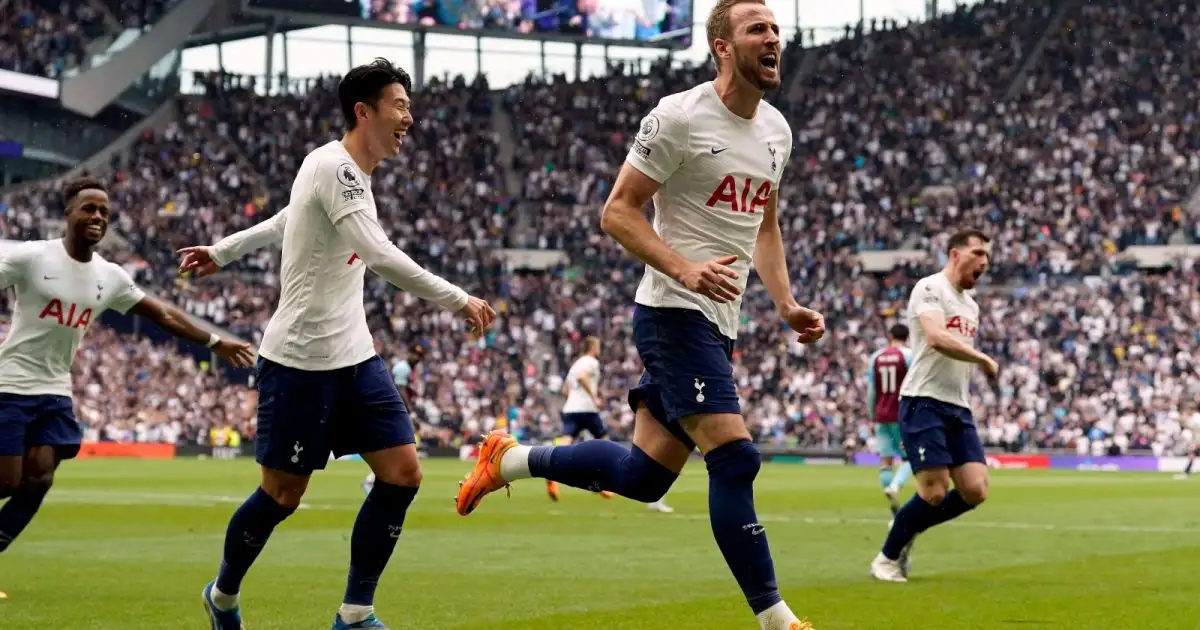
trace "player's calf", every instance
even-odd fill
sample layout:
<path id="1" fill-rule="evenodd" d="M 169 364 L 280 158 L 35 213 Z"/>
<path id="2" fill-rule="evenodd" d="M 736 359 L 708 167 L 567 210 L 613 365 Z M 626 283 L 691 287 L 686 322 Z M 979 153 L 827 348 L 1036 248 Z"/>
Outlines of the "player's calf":
<path id="1" fill-rule="evenodd" d="M 21 467 L 22 475 L 16 488 L 11 492 L 7 501 L 0 508 L 0 552 L 5 551 L 30 523 L 40 508 L 45 497 L 52 487 L 58 462 L 52 447 L 35 447 L 28 452 L 24 458 Z"/>
<path id="2" fill-rule="evenodd" d="M 590 440 L 566 446 L 550 447 L 515 447 L 507 452 L 501 460 L 501 476 L 507 481 L 528 477 L 543 478 L 593 492 L 610 491 L 626 498 L 645 503 L 652 503 L 662 498 L 679 476 L 657 462 L 635 444 L 631 449 L 607 440 Z"/>
<path id="3" fill-rule="evenodd" d="M 969 464 L 959 467 L 955 472 L 955 478 L 961 473 L 966 493 L 958 488 L 948 490 L 951 477 L 950 471 L 944 467 L 922 470 L 917 473 L 918 492 L 898 512 L 881 552 L 883 557 L 891 561 L 899 561 L 905 549 L 915 536 L 933 527 L 958 517 L 973 509 L 986 498 L 986 467 L 981 474 L 974 468 L 977 464 Z M 973 468 L 963 473 L 962 469 L 969 466 Z"/>
<path id="4" fill-rule="evenodd" d="M 8 498 L 14 495 L 17 491 L 21 484 L 23 475 L 23 457 L 19 455 L 14 456 L 0 456 L 0 500 Z"/>
<path id="5" fill-rule="evenodd" d="M 296 511 L 307 488 L 309 477 L 263 467 L 262 483 L 235 512 L 227 527 L 223 556 L 218 576 L 211 588 L 206 589 L 206 600 L 216 612 L 237 611 L 241 582 L 261 552 L 276 527 Z"/>
<path id="6" fill-rule="evenodd" d="M 757 518 L 753 495 L 753 485 L 761 468 L 761 456 L 757 447 L 751 440 L 741 414 L 717 413 L 692 416 L 682 419 L 681 425 L 703 454 L 709 476 L 709 510 L 712 532 L 725 560 L 761 627 L 765 629 L 788 628 L 801 622 L 783 600 L 778 588 L 773 561 L 764 527 Z"/>
<path id="7" fill-rule="evenodd" d="M 374 617 L 373 601 L 378 584 L 402 532 L 407 512 L 419 489 L 423 477 L 415 445 L 407 444 L 364 454 L 363 457 L 375 472 L 376 482 L 363 504 L 356 519 L 351 538 L 351 559 L 344 599 L 335 619 L 334 628 L 381 628 L 385 626 Z"/>

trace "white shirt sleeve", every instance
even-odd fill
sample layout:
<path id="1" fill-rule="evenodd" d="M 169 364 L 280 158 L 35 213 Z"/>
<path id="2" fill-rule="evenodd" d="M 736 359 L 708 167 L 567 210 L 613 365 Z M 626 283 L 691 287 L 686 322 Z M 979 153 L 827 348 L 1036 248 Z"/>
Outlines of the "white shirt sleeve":
<path id="1" fill-rule="evenodd" d="M 340 220 L 334 222 L 335 230 L 358 255 L 369 269 L 399 288 L 422 299 L 433 302 L 447 309 L 460 310 L 466 305 L 469 296 L 462 289 L 421 267 L 394 245 L 390 241 L 377 221 L 371 218 L 364 212 L 355 211 L 342 216 Z"/>
<path id="2" fill-rule="evenodd" d="M 626 158 L 626 162 L 661 185 L 683 164 L 688 152 L 690 122 L 686 115 L 675 102 L 664 103 L 660 101 L 659 105 L 641 121 L 639 129 Z"/>
<path id="3" fill-rule="evenodd" d="M 0 255 L 0 289 L 19 286 L 25 281 L 25 274 L 33 257 L 34 251 L 34 244 L 29 242 L 19 244 Z"/>
<path id="4" fill-rule="evenodd" d="M 315 166 L 313 194 L 332 223 L 336 225 L 342 218 L 352 213 L 370 208 L 366 188 L 370 183 L 364 181 L 358 168 L 347 159 L 342 161 L 323 157 Z"/>
<path id="5" fill-rule="evenodd" d="M 909 307 L 915 318 L 923 314 L 933 312 L 944 313 L 945 302 L 942 290 L 934 281 L 924 281 L 915 286 Z"/>
<path id="6" fill-rule="evenodd" d="M 219 266 L 223 267 L 253 251 L 260 249 L 269 245 L 281 243 L 289 209 L 285 207 L 269 219 L 249 228 L 225 237 L 213 246 L 212 259 Z"/>
<path id="7" fill-rule="evenodd" d="M 136 285 L 130 275 L 122 268 L 114 264 L 110 264 L 112 281 L 116 283 L 117 289 L 107 300 L 107 308 L 125 314 L 145 298 L 145 292 Z"/>

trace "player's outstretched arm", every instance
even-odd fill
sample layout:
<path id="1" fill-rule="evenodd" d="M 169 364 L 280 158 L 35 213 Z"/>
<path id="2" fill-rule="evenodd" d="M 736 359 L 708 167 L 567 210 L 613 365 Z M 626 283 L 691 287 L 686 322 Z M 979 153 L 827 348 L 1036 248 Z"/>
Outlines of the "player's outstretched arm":
<path id="1" fill-rule="evenodd" d="M 223 238 L 213 246 L 193 246 L 180 249 L 176 253 L 181 256 L 180 273 L 194 272 L 198 278 L 212 275 L 231 262 L 261 248 L 281 242 L 288 215 L 288 208 L 286 207 L 269 219 L 249 228 Z"/>
<path id="2" fill-rule="evenodd" d="M 627 162 L 621 170 L 603 210 L 601 228 L 636 257 L 694 292 L 704 295 L 718 303 L 726 303 L 736 299 L 740 291 L 730 280 L 739 276 L 727 266 L 737 260 L 737 256 L 727 256 L 711 261 L 692 262 L 686 259 L 673 249 L 658 235 L 642 213 L 642 209 L 659 189 L 660 184 Z"/>
<path id="3" fill-rule="evenodd" d="M 940 311 L 927 311 L 919 314 L 919 320 L 929 346 L 935 350 L 952 359 L 977 364 L 983 367 L 989 377 L 995 377 L 998 367 L 995 361 L 983 353 L 946 331 L 944 313 Z"/>
<path id="4" fill-rule="evenodd" d="M 420 298 L 437 304 L 448 309 L 462 312 L 468 319 L 475 334 L 479 334 L 490 326 L 495 316 L 494 310 L 483 300 L 468 295 L 464 290 L 423 268 L 405 254 L 390 241 L 377 221 L 360 210 L 342 216 L 334 225 L 338 233 L 357 254 L 367 267 L 397 287 Z"/>
<path id="5" fill-rule="evenodd" d="M 778 191 L 773 191 L 768 201 L 757 237 L 754 252 L 755 268 L 781 316 L 790 327 L 797 332 L 801 343 L 812 343 L 820 339 L 825 331 L 824 318 L 819 312 L 799 305 L 792 294 L 781 230 L 778 220 Z"/>
<path id="6" fill-rule="evenodd" d="M 148 319 L 175 337 L 206 345 L 233 366 L 239 368 L 252 367 L 255 359 L 255 351 L 248 343 L 231 339 L 224 339 L 214 333 L 208 333 L 196 326 L 186 314 L 176 307 L 151 296 L 145 296 L 128 310 Z"/>

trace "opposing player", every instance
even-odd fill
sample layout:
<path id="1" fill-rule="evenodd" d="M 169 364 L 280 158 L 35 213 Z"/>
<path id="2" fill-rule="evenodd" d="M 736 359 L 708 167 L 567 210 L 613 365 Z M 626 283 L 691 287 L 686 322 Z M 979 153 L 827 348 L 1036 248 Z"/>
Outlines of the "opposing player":
<path id="1" fill-rule="evenodd" d="M 361 454 L 376 476 L 376 483 L 361 508 L 352 532 L 350 567 L 344 599 L 333 620 L 333 629 L 385 628 L 372 609 L 375 590 L 400 535 L 407 510 L 422 480 L 411 421 L 386 365 L 376 353 L 363 308 L 363 283 L 367 267 L 406 292 L 464 314 L 473 333 L 482 334 L 495 315 L 488 304 L 419 266 L 392 244 L 378 221 L 369 177 L 384 159 L 398 155 L 406 130 L 414 123 L 409 107 L 410 76 L 383 58 L 351 70 L 341 81 L 337 93 L 348 130 L 342 139 L 317 148 L 307 156 L 296 175 L 288 208 L 272 220 L 283 229 L 279 306 L 265 330 L 258 365 L 259 406 L 256 457 L 262 468 L 262 484 L 233 515 L 227 530 L 223 560 L 217 578 L 203 588 L 203 599 L 214 630 L 242 628 L 239 598 L 241 582 L 276 526 L 296 510 L 314 471 L 325 467 L 330 454 Z M 184 252 L 195 269 L 210 269 L 215 263 L 212 248 L 193 248 Z M 267 227 L 256 237 L 266 241 L 273 228 Z"/>
<path id="2" fill-rule="evenodd" d="M 883 548 L 871 565 L 870 572 L 877 579 L 896 582 L 907 581 L 907 570 L 901 560 L 906 548 L 917 534 L 972 510 L 987 498 L 988 478 L 985 455 L 969 405 L 969 383 L 972 366 L 979 365 L 990 379 L 997 377 L 997 362 L 973 347 L 979 321 L 979 306 L 966 291 L 973 288 L 989 266 L 990 246 L 988 237 L 979 230 L 964 230 L 950 237 L 949 259 L 942 271 L 917 282 L 912 291 L 906 313 L 913 334 L 914 359 L 900 390 L 900 427 L 903 445 L 916 478 L 917 492 L 897 513 Z"/>
<path id="3" fill-rule="evenodd" d="M 411 402 L 417 393 L 410 382 L 417 365 L 424 359 L 425 351 L 421 345 L 414 345 L 410 348 L 406 358 L 397 362 L 392 369 L 393 382 L 404 398 L 407 405 L 411 406 Z"/>
<path id="4" fill-rule="evenodd" d="M 603 439 L 566 446 L 528 448 L 501 432 L 492 432 L 482 445 L 478 463 L 462 484 L 456 501 L 460 514 L 472 513 L 484 496 L 520 478 L 539 477 L 590 490 L 606 490 L 642 502 L 657 501 L 670 488 L 696 446 L 703 453 L 709 474 L 709 512 L 714 538 L 761 627 L 769 630 L 810 628 L 793 614 L 780 595 L 765 530 L 756 515 L 752 489 L 762 461 L 744 422 L 732 373 L 731 359 L 751 258 L 783 321 L 798 333 L 801 343 L 815 343 L 825 333 L 823 316 L 798 304 L 792 296 L 777 212 L 777 190 L 792 147 L 791 129 L 782 115 L 763 99 L 764 92 L 780 86 L 780 40 L 772 11 L 759 0 L 718 0 L 707 21 L 708 42 L 718 70 L 716 80 L 663 98 L 642 123 L 603 211 L 602 228 L 648 266 L 636 294 L 632 333 L 645 370 L 639 385 L 628 394 L 636 415 L 632 450 Z M 652 198 L 656 209 L 653 227 L 641 210 Z"/>
<path id="5" fill-rule="evenodd" d="M 178 338 L 204 344 L 235 367 L 249 367 L 254 361 L 253 349 L 244 342 L 222 338 L 198 328 L 189 317 L 176 308 L 144 293 L 122 267 L 107 261 L 94 251 L 107 232 L 110 210 L 106 186 L 98 180 L 87 178 L 70 181 L 62 191 L 66 210 L 66 233 L 61 239 L 23 242 L 0 255 L 0 287 L 15 287 L 16 300 L 10 332 L 0 347 L 0 499 L 8 499 L 0 509 L 0 553 L 7 549 L 33 519 L 53 483 L 56 470 L 62 462 L 78 455 L 83 434 L 74 414 L 71 377 L 72 361 L 88 327 L 107 309 L 141 315 Z"/>
<path id="6" fill-rule="evenodd" d="M 897 513 L 899 509 L 897 498 L 899 490 L 911 475 L 911 466 L 903 455 L 902 441 L 898 424 L 900 387 L 905 378 L 912 355 L 906 345 L 910 330 L 903 324 L 896 324 L 889 329 L 889 345 L 877 351 L 869 357 L 867 382 L 868 396 L 868 415 L 875 427 L 877 446 L 881 461 L 879 481 L 893 514 Z"/>

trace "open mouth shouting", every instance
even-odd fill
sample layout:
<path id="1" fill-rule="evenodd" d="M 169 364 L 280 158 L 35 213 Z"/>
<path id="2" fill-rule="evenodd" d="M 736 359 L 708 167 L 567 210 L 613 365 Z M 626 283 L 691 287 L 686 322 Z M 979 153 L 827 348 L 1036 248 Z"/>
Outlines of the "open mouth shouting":
<path id="1" fill-rule="evenodd" d="M 778 71 L 778 64 L 779 60 L 778 53 L 771 52 L 763 55 L 759 58 L 760 67 L 769 73 L 774 73 Z"/>

